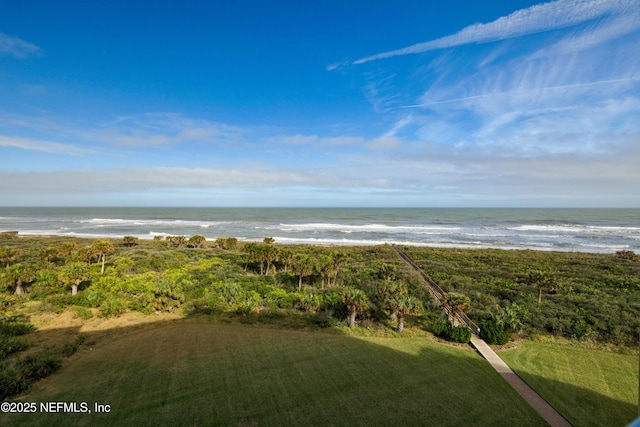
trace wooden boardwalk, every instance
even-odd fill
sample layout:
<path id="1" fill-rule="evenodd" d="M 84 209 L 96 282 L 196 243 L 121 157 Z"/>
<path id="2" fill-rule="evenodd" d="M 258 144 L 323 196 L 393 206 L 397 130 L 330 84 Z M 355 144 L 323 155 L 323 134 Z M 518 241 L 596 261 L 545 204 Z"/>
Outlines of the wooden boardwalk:
<path id="1" fill-rule="evenodd" d="M 462 316 L 456 313 L 455 314 L 461 322 L 467 325 L 473 333 L 471 339 L 471 344 L 489 363 L 525 400 L 551 427 L 572 427 L 572 425 L 515 373 L 508 366 L 487 343 L 478 336 L 480 330 L 476 324 L 471 321 L 466 315 Z M 403 252 L 393 244 L 391 247 L 399 256 L 408 265 L 419 274 L 427 286 L 430 292 L 440 303 L 447 314 L 451 309 L 446 303 L 446 294 L 428 275 Z"/>

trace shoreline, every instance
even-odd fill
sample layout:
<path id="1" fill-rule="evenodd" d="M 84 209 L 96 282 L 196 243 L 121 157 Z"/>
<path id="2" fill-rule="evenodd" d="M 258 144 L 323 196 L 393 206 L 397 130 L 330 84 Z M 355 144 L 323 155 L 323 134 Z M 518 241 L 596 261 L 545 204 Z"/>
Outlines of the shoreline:
<path id="1" fill-rule="evenodd" d="M 0 208 L 0 230 L 19 230 L 21 235 L 37 236 L 46 235 L 92 239 L 118 239 L 129 235 L 146 241 L 156 237 L 201 235 L 209 240 L 235 236 L 239 241 L 258 242 L 270 236 L 280 244 L 300 244 L 330 246 L 374 246 L 389 243 L 401 246 L 436 248 L 524 250 L 594 253 L 613 253 L 623 250 L 630 250 L 640 254 L 640 209 L 577 209 L 425 208 L 275 208 L 269 209 L 247 208 Z"/>
<path id="2" fill-rule="evenodd" d="M 514 246 L 466 245 L 441 245 L 437 244 L 394 241 L 377 242 L 372 241 L 368 244 L 363 242 L 353 243 L 336 243 L 301 241 L 285 242 L 274 236 L 274 243 L 281 246 L 299 246 L 345 248 L 366 248 L 389 245 L 402 246 L 429 249 L 460 250 L 465 251 L 488 250 L 551 253 L 561 253 L 568 254 L 572 253 L 590 255 L 615 255 L 618 250 L 604 251 L 597 251 L 577 250 L 573 248 L 565 250 L 551 247 L 545 248 L 518 247 Z M 13 231 L 0 231 L 0 247 L 3 243 L 18 239 L 27 239 L 46 240 L 61 239 L 96 240 L 105 239 L 115 241 L 122 240 L 126 235 L 83 235 L 26 233 Z M 220 236 L 213 238 L 206 238 L 206 243 L 213 244 L 217 238 L 237 238 L 239 243 L 261 243 L 264 238 L 251 239 L 232 236 Z M 144 242 L 152 243 L 156 240 L 152 237 L 133 236 Z M 174 235 L 168 234 L 162 234 L 162 239 L 158 242 L 166 242 L 165 238 Z M 9 233 L 12 237 L 1 237 Z M 186 234 L 187 238 L 192 237 Z"/>

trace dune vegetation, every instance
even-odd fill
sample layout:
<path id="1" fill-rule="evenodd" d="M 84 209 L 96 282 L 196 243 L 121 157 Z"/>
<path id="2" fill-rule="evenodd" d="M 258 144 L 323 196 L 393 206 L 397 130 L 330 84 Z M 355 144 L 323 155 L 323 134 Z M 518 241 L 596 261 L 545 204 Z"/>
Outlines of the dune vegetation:
<path id="1" fill-rule="evenodd" d="M 144 425 L 171 416 L 185 424 L 293 425 L 297 419 L 307 424 L 407 424 L 411 418 L 440 425 L 502 425 L 511 417 L 523 426 L 543 423 L 479 356 L 462 344 L 443 344 L 444 339 L 466 342 L 469 338 L 451 326 L 420 278 L 388 247 L 332 247 L 280 245 L 268 238 L 258 244 L 225 237 L 209 242 L 199 236 L 175 236 L 143 242 L 133 237 L 94 240 L 56 237 L 24 237 L 0 235 L 0 279 L 5 289 L 0 293 L 2 397 L 19 401 L 75 401 L 107 403 L 119 411 L 95 415 L 90 424 L 111 424 L 133 419 Z M 634 417 L 629 385 L 618 377 L 637 377 L 637 331 L 640 326 L 640 263 L 634 253 L 600 254 L 494 250 L 468 250 L 407 247 L 402 249 L 449 294 L 450 299 L 501 344 L 515 338 L 518 348 L 502 352 L 512 367 L 575 425 L 589 425 L 614 409 L 625 423 Z M 568 380 L 566 369 L 578 370 L 570 375 L 580 379 L 590 363 L 597 363 L 603 381 Z M 86 416 L 58 414 L 46 421 L 62 425 L 87 423 Z M 565 355 L 564 366 L 549 374 L 555 351 Z M 13 424 L 31 423 L 26 416 L 7 416 Z M 557 344 L 561 340 L 577 344 L 573 347 Z"/>

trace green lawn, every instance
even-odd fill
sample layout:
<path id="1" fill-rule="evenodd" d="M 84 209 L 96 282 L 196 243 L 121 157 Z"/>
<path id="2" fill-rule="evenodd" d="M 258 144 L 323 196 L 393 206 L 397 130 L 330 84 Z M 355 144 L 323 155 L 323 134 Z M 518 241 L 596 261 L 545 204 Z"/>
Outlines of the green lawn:
<path id="1" fill-rule="evenodd" d="M 407 425 L 468 426 L 545 425 L 544 421 L 472 350 L 437 344 L 424 337 L 383 338 L 373 337 L 361 338 L 320 332 L 274 329 L 253 325 L 227 324 L 200 318 L 161 323 L 146 328 L 117 331 L 114 338 L 102 337 L 93 344 L 91 335 L 78 352 L 67 361 L 62 371 L 38 383 L 21 401 L 33 402 L 54 401 L 99 403 L 111 405 L 109 414 L 38 414 L 0 415 L 0 425 L 133 425 L 146 426 L 169 425 L 321 425 L 375 426 Z"/>
<path id="2" fill-rule="evenodd" d="M 603 351 L 585 349 L 556 344 L 529 341 L 519 344 L 517 349 L 501 352 L 500 355 L 510 367 L 572 423 L 576 426 L 624 426 L 637 417 L 638 387 L 638 356 L 617 354 Z"/>

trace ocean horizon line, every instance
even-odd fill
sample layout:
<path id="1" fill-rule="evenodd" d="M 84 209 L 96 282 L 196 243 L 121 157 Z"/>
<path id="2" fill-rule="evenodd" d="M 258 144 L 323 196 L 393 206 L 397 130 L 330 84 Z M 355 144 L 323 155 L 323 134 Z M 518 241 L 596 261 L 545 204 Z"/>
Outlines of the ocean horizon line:
<path id="1" fill-rule="evenodd" d="M 121 205 L 108 205 L 104 206 L 96 205 L 57 205 L 53 206 L 19 205 L 0 205 L 0 209 L 381 209 L 476 209 L 480 210 L 503 209 L 521 209 L 546 210 L 640 210 L 640 206 L 636 207 L 632 206 L 610 206 L 606 207 L 574 206 L 193 206 L 171 205 L 163 206 L 159 205 L 147 206 Z"/>

